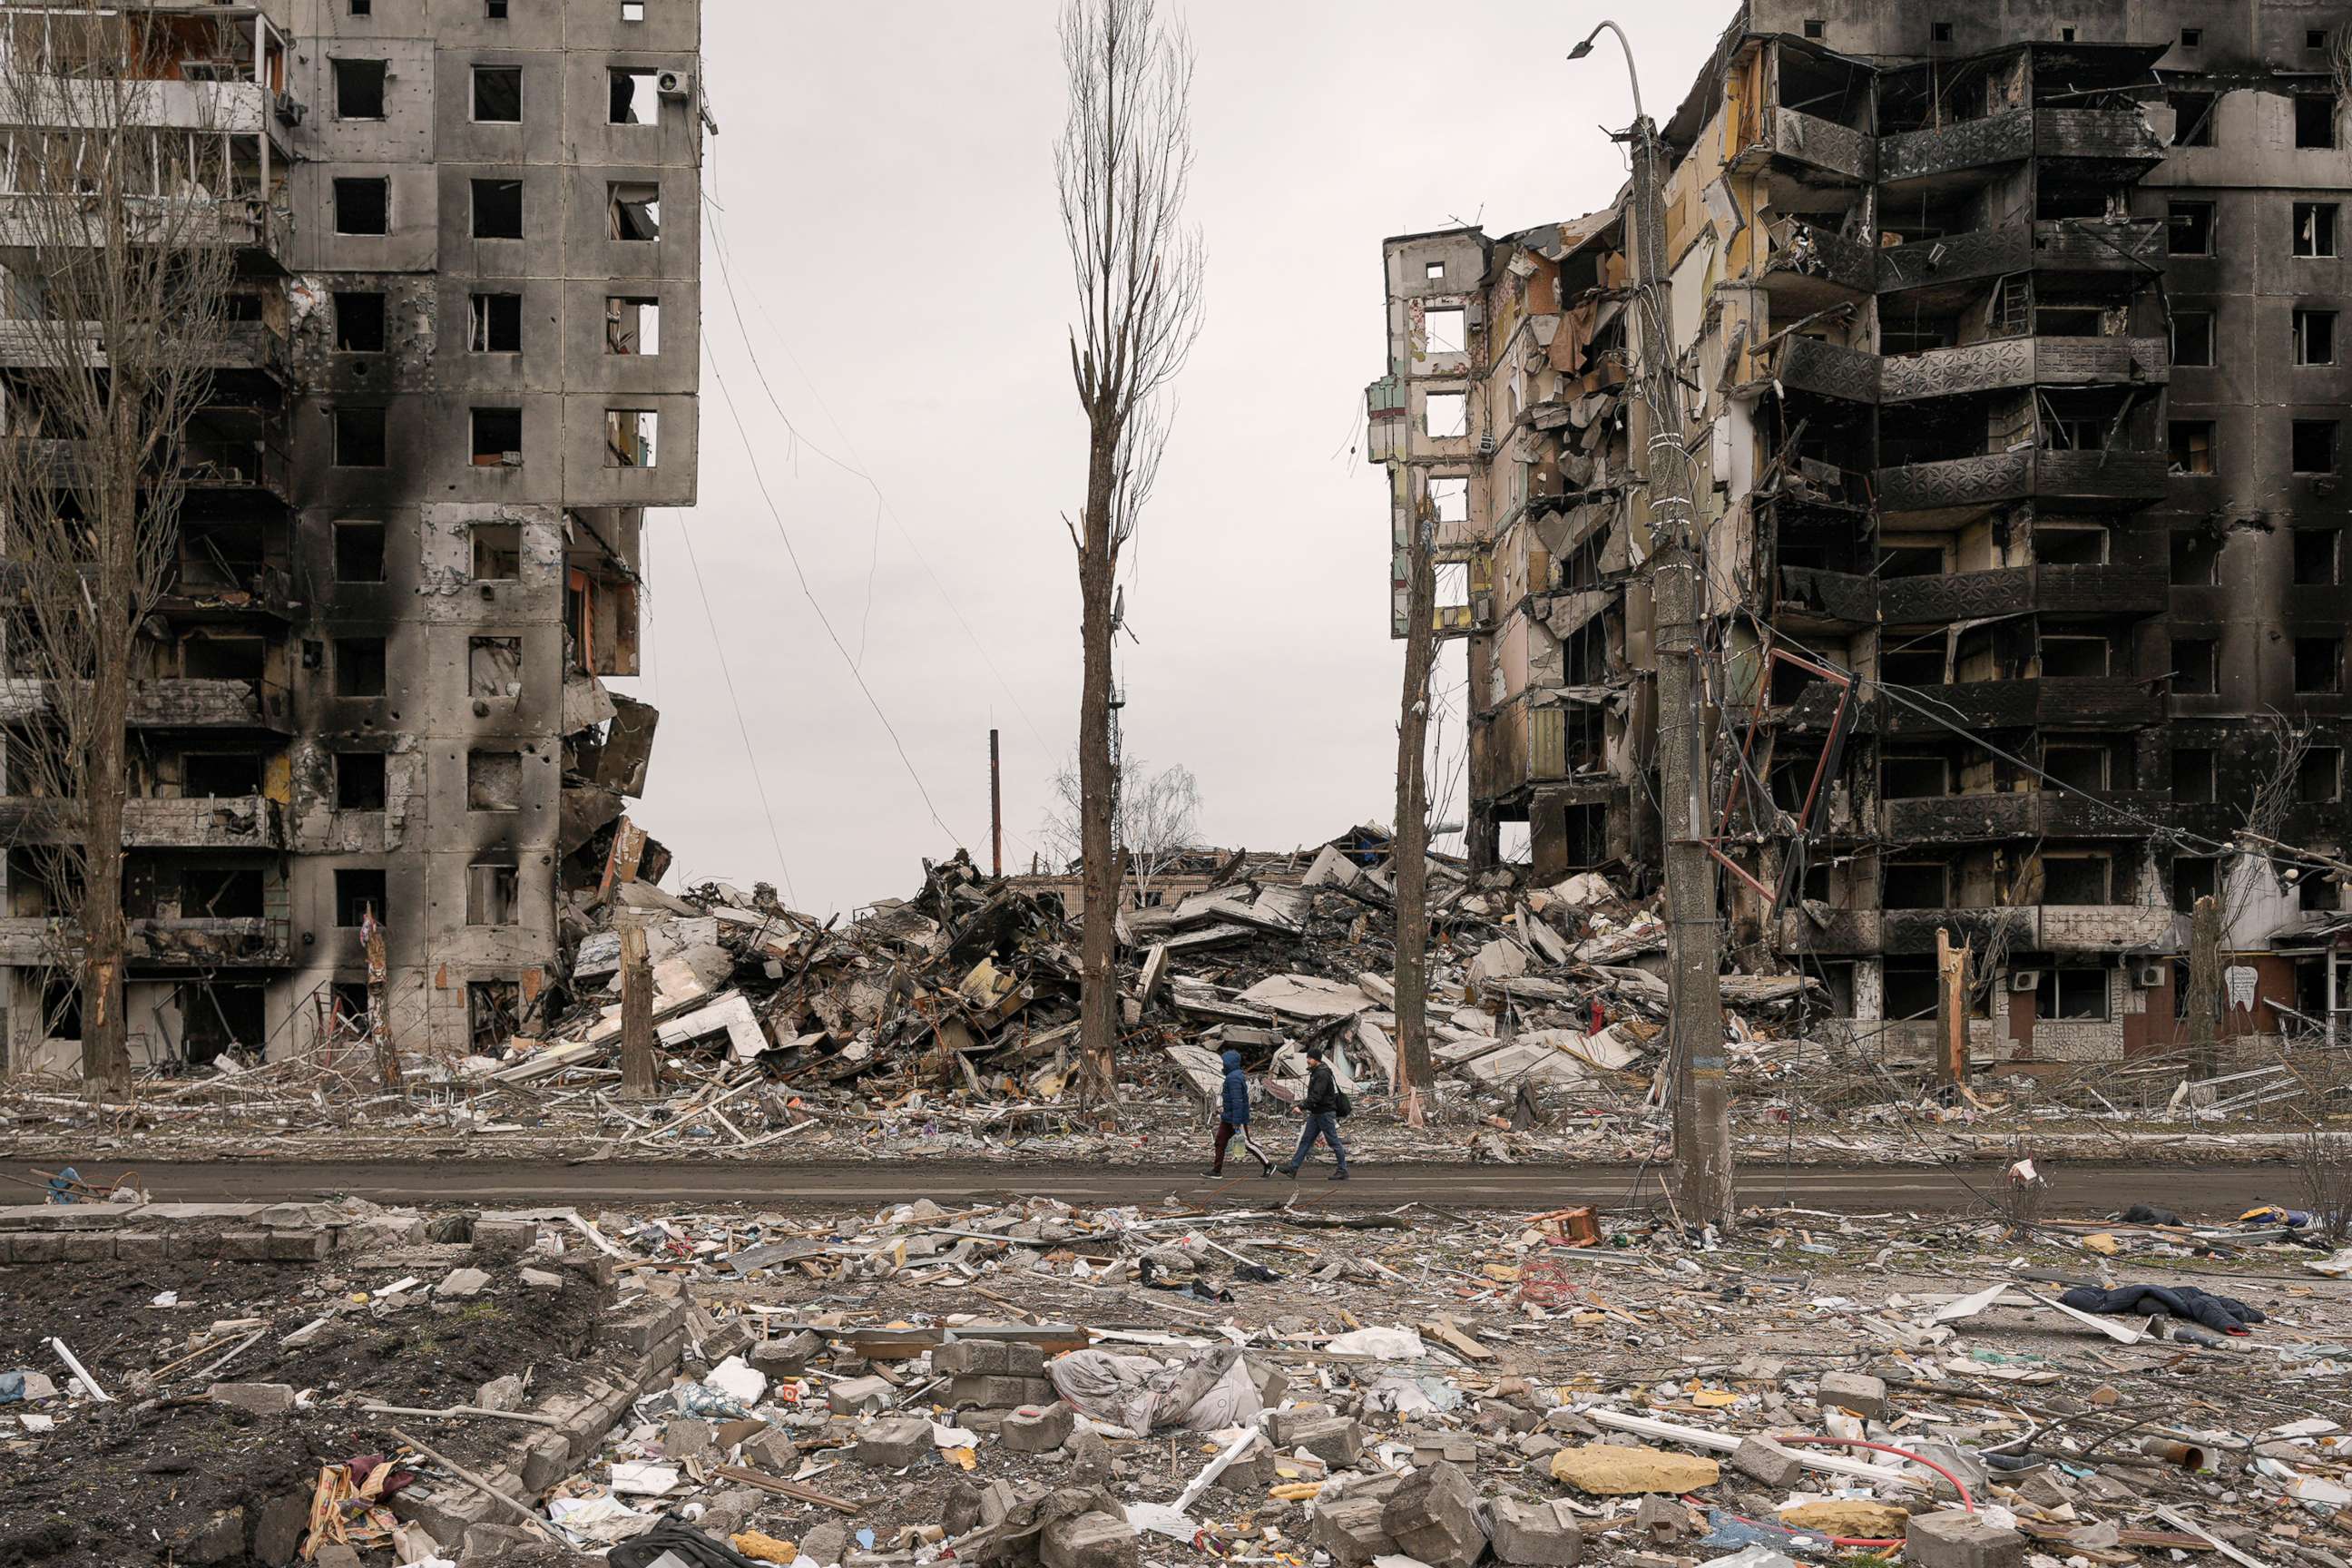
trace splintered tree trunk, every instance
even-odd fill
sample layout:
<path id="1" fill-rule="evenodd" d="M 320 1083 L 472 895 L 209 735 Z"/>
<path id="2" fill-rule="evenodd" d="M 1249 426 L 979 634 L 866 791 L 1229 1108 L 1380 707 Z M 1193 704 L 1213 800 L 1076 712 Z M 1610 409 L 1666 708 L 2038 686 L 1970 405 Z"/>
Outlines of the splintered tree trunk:
<path id="1" fill-rule="evenodd" d="M 650 1097 L 656 1092 L 656 1081 L 652 986 L 646 934 L 641 927 L 632 924 L 622 928 L 620 969 L 621 996 L 621 1054 L 623 1094 L 634 1098 Z"/>
<path id="2" fill-rule="evenodd" d="M 2209 894 L 2196 899 L 2192 914 L 2187 1014 L 2189 1067 L 2194 1077 L 2211 1077 L 2218 1069 L 2217 1022 L 2220 1011 L 2220 975 L 2221 911 L 2218 900 Z"/>
<path id="3" fill-rule="evenodd" d="M 1079 567 L 1082 606 L 1083 679 L 1078 730 L 1080 788 L 1080 844 L 1085 889 L 1081 964 L 1081 1104 L 1091 1108 L 1113 1104 L 1116 1098 L 1113 1047 L 1117 1008 L 1116 962 L 1119 869 L 1113 844 L 1110 724 L 1113 586 L 1116 561 L 1112 532 L 1118 436 L 1107 408 L 1094 414 Z"/>
<path id="4" fill-rule="evenodd" d="M 1423 1125 L 1425 1096 L 1433 1083 L 1426 1016 L 1429 925 L 1427 911 L 1427 797 L 1425 763 L 1430 682 L 1435 658 L 1433 565 L 1426 526 L 1417 522 L 1408 550 L 1407 634 L 1399 731 L 1395 838 L 1396 888 L 1396 1004 L 1399 1029 L 1396 1049 L 1400 1113 L 1410 1126 Z"/>

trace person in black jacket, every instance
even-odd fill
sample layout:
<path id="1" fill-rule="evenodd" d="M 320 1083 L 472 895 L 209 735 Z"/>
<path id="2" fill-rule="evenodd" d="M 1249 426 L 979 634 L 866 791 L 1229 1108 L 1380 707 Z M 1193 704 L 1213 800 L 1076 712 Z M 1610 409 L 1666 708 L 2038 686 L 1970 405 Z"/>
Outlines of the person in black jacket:
<path id="1" fill-rule="evenodd" d="M 1318 1137 L 1328 1143 L 1338 1166 L 1330 1180 L 1340 1181 L 1349 1179 L 1347 1154 L 1338 1131 L 1339 1091 L 1333 1073 L 1326 1062 L 1324 1048 L 1317 1043 L 1307 1047 L 1310 1069 L 1307 1091 L 1301 1106 L 1307 1119 L 1297 1151 L 1290 1162 L 1281 1167 L 1284 1173 L 1295 1180 Z"/>

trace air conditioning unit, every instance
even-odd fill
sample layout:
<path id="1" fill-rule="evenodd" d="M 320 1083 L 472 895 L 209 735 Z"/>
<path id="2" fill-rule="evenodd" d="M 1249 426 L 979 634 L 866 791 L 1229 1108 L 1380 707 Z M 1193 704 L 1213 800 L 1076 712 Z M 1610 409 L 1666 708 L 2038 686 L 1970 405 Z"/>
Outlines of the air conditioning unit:
<path id="1" fill-rule="evenodd" d="M 2033 970 L 2012 970 L 2009 976 L 2009 990 L 2014 993 L 2032 992 L 2038 989 L 2041 977 L 2040 972 Z"/>
<path id="2" fill-rule="evenodd" d="M 2135 985 L 2142 989 L 2159 989 L 2166 984 L 2168 977 L 2166 965 L 2158 963 L 2142 963 L 2133 970 L 2133 979 Z"/>
<path id="3" fill-rule="evenodd" d="M 684 100 L 691 98 L 694 90 L 694 81 L 691 72 L 667 70 L 658 74 L 656 84 L 657 95 L 663 99 Z"/>
<path id="4" fill-rule="evenodd" d="M 274 108 L 277 118 L 287 126 L 299 126 L 307 112 L 307 105 L 289 93 L 279 92 L 274 95 Z"/>

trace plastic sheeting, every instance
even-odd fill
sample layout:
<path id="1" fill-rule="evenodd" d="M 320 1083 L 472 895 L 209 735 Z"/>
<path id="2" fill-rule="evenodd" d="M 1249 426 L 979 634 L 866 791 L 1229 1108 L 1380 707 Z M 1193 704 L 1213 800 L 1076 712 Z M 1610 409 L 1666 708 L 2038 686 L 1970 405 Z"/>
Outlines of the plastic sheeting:
<path id="1" fill-rule="evenodd" d="M 1053 1360 L 1045 1369 L 1058 1394 L 1076 1409 L 1094 1420 L 1108 1422 L 1142 1436 L 1169 1426 L 1193 1432 L 1213 1432 L 1254 1423 L 1263 1411 L 1256 1389 L 1237 1350 L 1229 1348 L 1201 1353 L 1180 1363 L 1090 1349 L 1073 1352 Z"/>

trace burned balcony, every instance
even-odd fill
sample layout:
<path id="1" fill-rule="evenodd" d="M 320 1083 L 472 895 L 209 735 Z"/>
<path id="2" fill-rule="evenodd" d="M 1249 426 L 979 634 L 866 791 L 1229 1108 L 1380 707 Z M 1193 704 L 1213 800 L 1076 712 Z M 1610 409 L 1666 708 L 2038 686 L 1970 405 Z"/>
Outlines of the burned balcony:
<path id="1" fill-rule="evenodd" d="M 1874 625 L 1878 621 L 1883 585 L 1878 578 L 1867 574 L 1834 572 L 1805 567 L 1783 566 L 1779 571 L 1779 595 L 1774 612 L 1776 620 L 1821 626 L 1853 626 Z"/>
<path id="2" fill-rule="evenodd" d="M 2126 449 L 2067 450 L 2027 449 L 1882 468 L 1875 471 L 1874 484 L 1881 510 L 1887 514 L 1980 511 L 1994 506 L 2032 499 L 2065 501 L 2086 507 L 2136 508 L 2160 500 L 2166 496 L 2166 463 L 2163 452 Z"/>
<path id="3" fill-rule="evenodd" d="M 1811 900 L 1780 911 L 1775 943 L 1782 952 L 1806 952 L 1832 956 L 1856 956 L 1876 953 L 1881 948 L 1882 911 L 1874 909 L 1839 909 Z"/>
<path id="4" fill-rule="evenodd" d="M 2173 911 L 2154 905 L 2112 904 L 2044 904 L 1995 907 L 1884 910 L 1880 915 L 1881 951 L 1890 953 L 1928 953 L 1936 951 L 1938 930 L 1948 932 L 1953 942 L 1971 942 L 1980 952 L 1999 948 L 2010 952 L 2145 953 L 2177 950 Z"/>
<path id="5" fill-rule="evenodd" d="M 138 919 L 129 921 L 129 956 L 137 968 L 172 970 L 232 967 L 282 967 L 294 962 L 289 920 L 268 917 L 215 918 Z M 51 917 L 0 917 L 0 964 L 48 965 L 70 963 L 79 945 L 71 922 Z"/>
<path id="6" fill-rule="evenodd" d="M 124 803 L 123 832 L 126 847 L 137 849 L 284 849 L 286 843 L 282 814 L 278 803 L 258 795 L 240 797 L 131 798 Z M 12 844 L 56 844 L 68 841 L 73 830 L 64 802 L 32 797 L 0 797 L 0 835 Z"/>
<path id="7" fill-rule="evenodd" d="M 2167 148 L 2142 111 L 2134 106 L 2112 108 L 2040 108 L 2033 110 L 2033 151 L 2042 158 L 2095 162 L 2117 178 L 2127 179 L 2163 162 Z"/>
<path id="8" fill-rule="evenodd" d="M 2147 823 L 2165 819 L 2166 797 L 2152 792 L 2110 791 L 2084 795 L 2064 790 L 2039 790 L 1895 799 L 1885 802 L 1881 809 L 1885 837 L 1901 843 L 1951 843 L 2022 838 L 2139 838 L 2148 835 Z"/>
<path id="9" fill-rule="evenodd" d="M 1874 252 L 1874 287 L 1882 292 L 1992 279 L 2025 271 L 2033 264 L 2034 234 L 2021 224 L 2000 228 L 1962 233 L 1880 248 Z"/>
<path id="10" fill-rule="evenodd" d="M 1944 733 L 1952 723 L 1975 731 L 2004 729 L 2019 730 L 2062 726 L 2116 730 L 2143 728 L 2161 721 L 2162 710 L 2152 683 L 2128 678 L 2089 676 L 2059 676 L 1905 687 L 1899 695 L 1882 693 L 1886 728 L 1895 733 Z"/>
<path id="11" fill-rule="evenodd" d="M 1478 788 L 1482 797 L 1502 798 L 1530 785 L 1570 786 L 1571 803 L 1607 800 L 1617 784 L 1606 770 L 1604 707 L 1559 693 L 1542 692 L 1525 695 L 1503 705 L 1494 713 L 1480 753 Z"/>
<path id="12" fill-rule="evenodd" d="M 1877 176 L 1882 183 L 1892 184 L 2021 162 L 2032 154 L 2036 144 L 2035 110 L 2019 109 L 1939 127 L 1879 137 L 1875 151 Z"/>
<path id="13" fill-rule="evenodd" d="M 76 331 L 70 323 L 37 323 L 19 319 L 0 320 L 0 369 L 37 368 L 49 364 L 63 353 L 71 352 L 75 363 L 95 369 L 106 368 L 108 359 L 94 325 L 85 323 Z M 260 321 L 231 321 L 221 324 L 211 367 L 217 372 L 258 374 L 281 383 L 290 374 L 289 352 L 286 337 Z"/>
<path id="14" fill-rule="evenodd" d="M 136 727 L 154 729 L 246 729 L 284 733 L 292 731 L 289 693 L 257 679 L 169 678 L 133 681 L 129 721 Z M 23 723 L 51 711 L 43 680 L 23 677 L 0 678 L 0 724 Z"/>
<path id="15" fill-rule="evenodd" d="M 1791 217 L 1774 222 L 1767 230 L 1768 247 L 1762 279 L 1782 309 L 1808 311 L 1873 291 L 1877 275 L 1873 249 L 1831 227 Z"/>
<path id="16" fill-rule="evenodd" d="M 1812 169 L 1858 182 L 1869 182 L 1877 176 L 1877 146 L 1869 133 L 1830 120 L 1794 110 L 1776 106 L 1768 110 L 1769 143 L 1773 155 Z"/>
<path id="17" fill-rule="evenodd" d="M 2006 337 L 1902 355 L 1875 355 L 1800 335 L 1783 341 L 1775 374 L 1785 387 L 1861 403 L 1894 404 L 2030 386 L 2158 385 L 2169 380 L 2168 345 L 2160 338 L 2053 335 Z"/>
<path id="18" fill-rule="evenodd" d="M 2160 613 L 2169 604 L 2165 571 L 2159 568 L 2108 563 L 2070 565 L 2042 564 L 1964 573 L 1937 574 L 1887 579 L 1878 584 L 1877 605 L 1881 618 L 1889 626 L 1940 625 L 2033 612 L 2083 615 Z"/>

